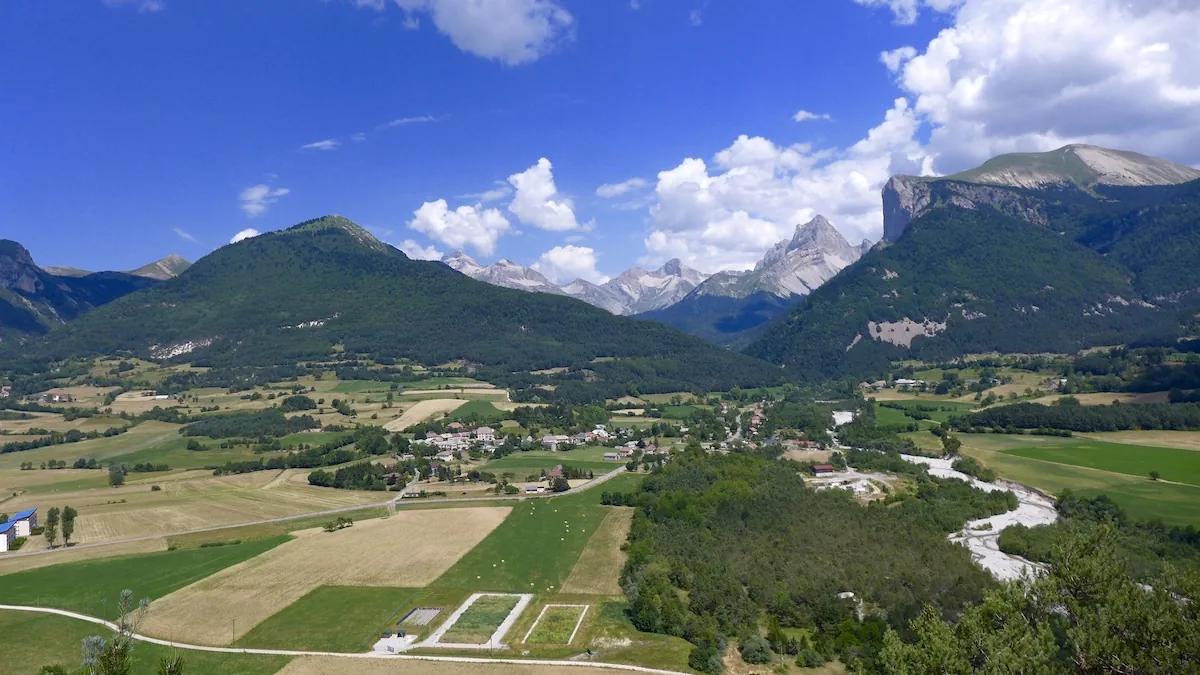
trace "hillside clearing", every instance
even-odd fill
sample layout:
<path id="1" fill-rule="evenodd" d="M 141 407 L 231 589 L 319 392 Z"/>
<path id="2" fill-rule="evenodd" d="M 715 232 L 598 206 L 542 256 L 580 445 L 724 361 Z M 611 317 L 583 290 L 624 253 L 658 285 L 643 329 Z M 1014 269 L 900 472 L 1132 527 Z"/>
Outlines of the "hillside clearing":
<path id="1" fill-rule="evenodd" d="M 147 634 L 201 644 L 226 645 L 247 634 L 255 626 L 321 585 L 419 587 L 429 584 L 500 524 L 511 510 L 500 507 L 489 508 L 398 512 L 395 516 L 358 523 L 347 529 L 330 533 L 317 529 L 295 532 L 296 538 L 270 551 L 201 580 L 158 601 L 149 613 L 143 628 Z"/>

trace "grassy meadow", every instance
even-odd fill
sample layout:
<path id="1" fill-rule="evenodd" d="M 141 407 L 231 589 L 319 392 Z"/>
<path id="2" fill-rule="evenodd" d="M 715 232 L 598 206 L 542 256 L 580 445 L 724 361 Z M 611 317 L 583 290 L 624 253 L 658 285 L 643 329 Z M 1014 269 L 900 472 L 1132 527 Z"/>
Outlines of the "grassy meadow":
<path id="1" fill-rule="evenodd" d="M 320 586 L 256 626 L 235 644 L 240 647 L 341 652 L 367 652 L 385 629 L 392 628 L 401 617 L 400 612 L 416 598 L 421 589 L 381 587 Z"/>

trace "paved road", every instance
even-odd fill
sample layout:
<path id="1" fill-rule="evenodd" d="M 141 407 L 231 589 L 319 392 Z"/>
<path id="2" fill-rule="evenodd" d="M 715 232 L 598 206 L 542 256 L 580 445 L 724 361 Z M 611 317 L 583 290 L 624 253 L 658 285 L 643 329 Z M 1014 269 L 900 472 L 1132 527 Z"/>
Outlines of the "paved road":
<path id="1" fill-rule="evenodd" d="M 193 534 L 254 525 L 279 523 L 319 516 L 336 515 L 370 508 L 395 506 L 401 508 L 409 504 L 452 503 L 467 505 L 476 499 L 467 500 L 460 498 L 430 498 L 403 500 L 399 496 L 387 501 L 370 504 L 365 504 L 267 519 L 189 530 L 98 542 L 76 544 L 68 548 L 45 549 L 34 551 L 5 553 L 0 559 L 53 554 L 65 551 L 158 539 L 163 537 Z M 479 501 L 518 501 L 528 499 L 548 498 L 564 494 L 573 494 L 589 490 L 625 472 L 624 465 L 610 472 L 594 479 L 566 493 L 550 493 L 507 495 L 499 495 L 479 499 Z"/>
<path id="2" fill-rule="evenodd" d="M 348 653 L 202 646 L 164 640 L 132 633 L 132 640 L 190 651 L 245 654 L 293 656 L 312 656 L 366 659 L 432 661 L 463 663 L 533 665 L 543 665 L 559 667 L 587 667 L 647 673 L 655 675 L 687 675 L 676 671 L 648 668 L 639 666 L 588 661 L 516 659 L 398 654 L 370 653 Z M 12 605 L 0 605 L 0 610 L 21 611 L 59 615 L 103 626 L 114 631 L 118 630 L 116 625 L 102 619 L 64 610 L 32 606 Z"/>

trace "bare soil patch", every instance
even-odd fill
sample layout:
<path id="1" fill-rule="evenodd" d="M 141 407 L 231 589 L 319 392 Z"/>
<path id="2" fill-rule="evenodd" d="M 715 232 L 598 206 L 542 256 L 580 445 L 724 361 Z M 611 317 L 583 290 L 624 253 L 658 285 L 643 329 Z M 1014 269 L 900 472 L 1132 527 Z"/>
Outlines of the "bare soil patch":
<path id="1" fill-rule="evenodd" d="M 1200 432 L 1176 431 L 1128 431 L 1101 433 L 1075 434 L 1077 436 L 1105 442 L 1147 446 L 1175 448 L 1200 451 Z"/>
<path id="2" fill-rule="evenodd" d="M 408 587 L 423 587 L 434 580 L 501 523 L 511 510 L 505 507 L 470 509 L 404 511 L 388 518 L 360 522 L 351 527 L 331 534 L 318 529 L 295 532 L 296 539 L 199 581 L 154 602 L 142 628 L 147 634 L 200 644 L 227 645 L 248 632 L 253 627 L 321 585 Z"/>
<path id="3" fill-rule="evenodd" d="M 783 458 L 799 462 L 825 462 L 829 460 L 834 452 L 830 451 L 810 451 L 806 450 L 790 449 L 784 453 Z"/>
<path id="4" fill-rule="evenodd" d="M 626 561 L 626 554 L 620 547 L 627 540 L 634 513 L 632 508 L 614 507 L 601 523 L 577 561 L 561 590 L 565 594 L 581 594 L 615 596 L 623 593 L 618 580 Z"/>

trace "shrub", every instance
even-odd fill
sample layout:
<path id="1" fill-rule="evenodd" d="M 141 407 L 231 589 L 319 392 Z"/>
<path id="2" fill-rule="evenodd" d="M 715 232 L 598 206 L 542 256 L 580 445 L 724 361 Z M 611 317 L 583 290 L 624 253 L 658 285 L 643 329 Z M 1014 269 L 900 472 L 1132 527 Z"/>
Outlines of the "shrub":
<path id="1" fill-rule="evenodd" d="M 770 662 L 772 658 L 772 652 L 769 644 L 766 639 L 759 636 L 752 636 L 741 640 L 740 649 L 743 660 L 747 663 L 752 664 L 765 664 Z"/>
<path id="2" fill-rule="evenodd" d="M 162 490 L 161 486 L 157 485 L 152 485 L 151 487 L 151 491 L 154 492 L 160 491 Z"/>
<path id="3" fill-rule="evenodd" d="M 688 661 L 689 666 L 694 670 L 709 675 L 720 675 L 723 671 L 723 665 L 716 649 L 711 646 L 695 647 L 690 653 Z"/>
<path id="4" fill-rule="evenodd" d="M 800 667 L 809 668 L 816 668 L 824 665 L 825 660 L 821 653 L 813 649 L 809 648 L 801 651 L 796 660 L 796 665 Z"/>

